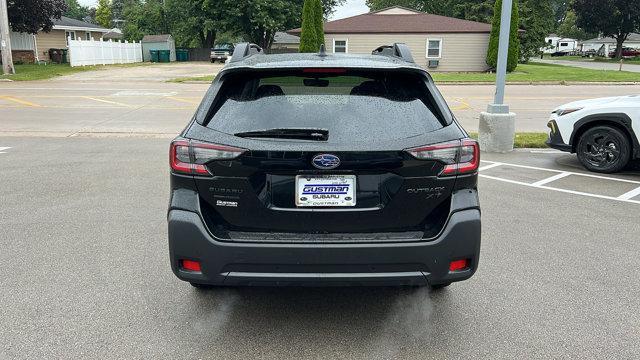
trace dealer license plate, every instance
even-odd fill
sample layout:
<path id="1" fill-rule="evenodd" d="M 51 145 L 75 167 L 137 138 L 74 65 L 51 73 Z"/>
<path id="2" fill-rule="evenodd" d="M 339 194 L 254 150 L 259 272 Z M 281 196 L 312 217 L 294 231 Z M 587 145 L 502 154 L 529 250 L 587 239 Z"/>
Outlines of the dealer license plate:
<path id="1" fill-rule="evenodd" d="M 356 202 L 355 196 L 356 190 L 356 175 L 322 175 L 304 176 L 300 175 L 296 177 L 296 205 L 300 207 L 350 207 L 355 206 Z"/>

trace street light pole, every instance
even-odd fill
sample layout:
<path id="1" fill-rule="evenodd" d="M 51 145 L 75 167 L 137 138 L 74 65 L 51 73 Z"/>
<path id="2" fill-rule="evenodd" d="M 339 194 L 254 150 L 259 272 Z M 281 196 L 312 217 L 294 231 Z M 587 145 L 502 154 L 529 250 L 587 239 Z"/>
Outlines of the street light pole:
<path id="1" fill-rule="evenodd" d="M 11 45 L 9 31 L 8 13 L 7 4 L 7 0 L 0 0 L 0 48 L 2 55 L 3 73 L 6 75 L 11 74 L 15 74 L 15 70 L 13 64 L 11 49 Z"/>
<path id="2" fill-rule="evenodd" d="M 493 113 L 509 113 L 509 106 L 504 104 L 504 99 L 509 45 L 509 41 L 511 22 L 512 4 L 512 0 L 503 0 L 502 5 L 499 38 L 499 44 L 496 74 L 496 89 L 494 99 L 494 103 L 488 106 L 488 112 Z"/>
<path id="3" fill-rule="evenodd" d="M 483 151 L 494 152 L 508 152 L 513 150 L 515 131 L 515 114 L 509 111 L 509 106 L 504 103 L 504 98 L 509 46 L 509 40 L 511 24 L 512 0 L 503 0 L 502 5 L 499 38 L 499 44 L 496 73 L 496 90 L 493 104 L 489 104 L 486 112 L 481 113 L 479 121 L 479 134 L 480 146 Z"/>

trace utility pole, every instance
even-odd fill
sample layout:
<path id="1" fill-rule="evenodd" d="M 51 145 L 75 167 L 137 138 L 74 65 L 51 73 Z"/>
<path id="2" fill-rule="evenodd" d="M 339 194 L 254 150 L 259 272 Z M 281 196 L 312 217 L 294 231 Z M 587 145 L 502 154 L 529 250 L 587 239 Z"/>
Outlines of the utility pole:
<path id="1" fill-rule="evenodd" d="M 13 64 L 9 28 L 8 16 L 7 1 L 5 0 L 0 0 L 0 50 L 2 54 L 2 59 L 3 71 L 4 75 L 15 74 L 15 70 Z"/>
<path id="2" fill-rule="evenodd" d="M 509 46 L 512 6 L 512 0 L 503 0 L 502 4 L 497 64 L 496 75 L 496 90 L 493 104 L 488 105 L 487 112 L 481 112 L 479 126 L 479 137 L 481 149 L 485 151 L 494 152 L 508 152 L 513 150 L 513 146 L 515 133 L 515 114 L 509 111 L 509 106 L 504 103 L 504 98 Z"/>

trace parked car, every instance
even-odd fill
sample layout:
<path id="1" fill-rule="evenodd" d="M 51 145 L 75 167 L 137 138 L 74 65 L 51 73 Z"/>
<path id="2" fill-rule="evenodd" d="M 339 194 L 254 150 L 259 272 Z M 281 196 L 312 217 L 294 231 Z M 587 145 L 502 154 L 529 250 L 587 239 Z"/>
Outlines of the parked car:
<path id="1" fill-rule="evenodd" d="M 219 72 L 192 120 L 170 146 L 171 196 L 168 214 L 168 230 L 171 266 L 176 276 L 198 288 L 221 285 L 428 285 L 436 289 L 471 277 L 478 267 L 481 233 L 477 185 L 479 158 L 479 145 L 461 128 L 427 71 L 415 63 L 404 43 L 378 48 L 370 55 L 332 54 L 293 54 L 265 55 L 257 45 L 239 44 L 226 67 Z"/>
<path id="2" fill-rule="evenodd" d="M 589 170 L 604 173 L 613 173 L 622 170 L 630 160 L 640 158 L 640 145 L 638 135 L 640 131 L 640 95 L 627 96 L 593 99 L 574 102 L 563 105 L 553 111 L 548 126 L 551 130 L 547 144 L 551 147 L 576 154 L 580 162 Z"/>
<path id="3" fill-rule="evenodd" d="M 234 45 L 229 43 L 223 43 L 215 45 L 211 50 L 210 57 L 211 64 L 216 62 L 214 61 L 219 61 L 223 63 L 226 62 L 229 57 L 233 55 L 234 51 Z"/>
<path id="4" fill-rule="evenodd" d="M 640 57 L 640 49 L 636 49 L 626 47 L 622 49 L 622 56 L 626 58 L 631 57 Z M 614 50 L 615 51 L 609 53 L 609 57 L 614 58 L 616 57 L 616 51 Z"/>

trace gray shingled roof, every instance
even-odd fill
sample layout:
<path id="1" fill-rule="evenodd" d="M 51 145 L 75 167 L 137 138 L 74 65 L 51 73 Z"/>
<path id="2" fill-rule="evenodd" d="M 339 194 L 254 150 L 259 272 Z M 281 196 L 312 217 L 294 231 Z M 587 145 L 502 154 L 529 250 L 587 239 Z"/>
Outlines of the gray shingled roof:
<path id="1" fill-rule="evenodd" d="M 383 14 L 379 12 L 371 12 L 364 14 L 327 22 L 323 25 L 325 34 L 359 33 L 374 34 L 397 33 L 411 34 L 420 33 L 434 34 L 435 33 L 491 33 L 491 25 L 484 23 L 471 21 L 431 14 L 427 13 L 417 12 L 410 14 Z M 289 30 L 286 33 L 297 35 L 301 33 L 301 28 Z"/>
<path id="2" fill-rule="evenodd" d="M 79 20 L 63 16 L 59 19 L 52 19 L 54 26 L 79 27 L 77 28 L 90 28 L 98 30 L 108 30 L 98 25 Z"/>
<path id="3" fill-rule="evenodd" d="M 164 42 L 168 41 L 171 37 L 171 35 L 167 34 L 163 34 L 159 35 L 145 35 L 142 40 L 142 43 L 153 43 Z"/>
<path id="4" fill-rule="evenodd" d="M 607 38 L 596 38 L 582 41 L 583 45 L 585 43 L 594 43 L 599 44 L 612 43 L 616 44 L 616 39 L 609 37 L 605 37 Z M 627 39 L 626 42 L 640 42 L 640 34 L 638 33 L 631 33 Z"/>

